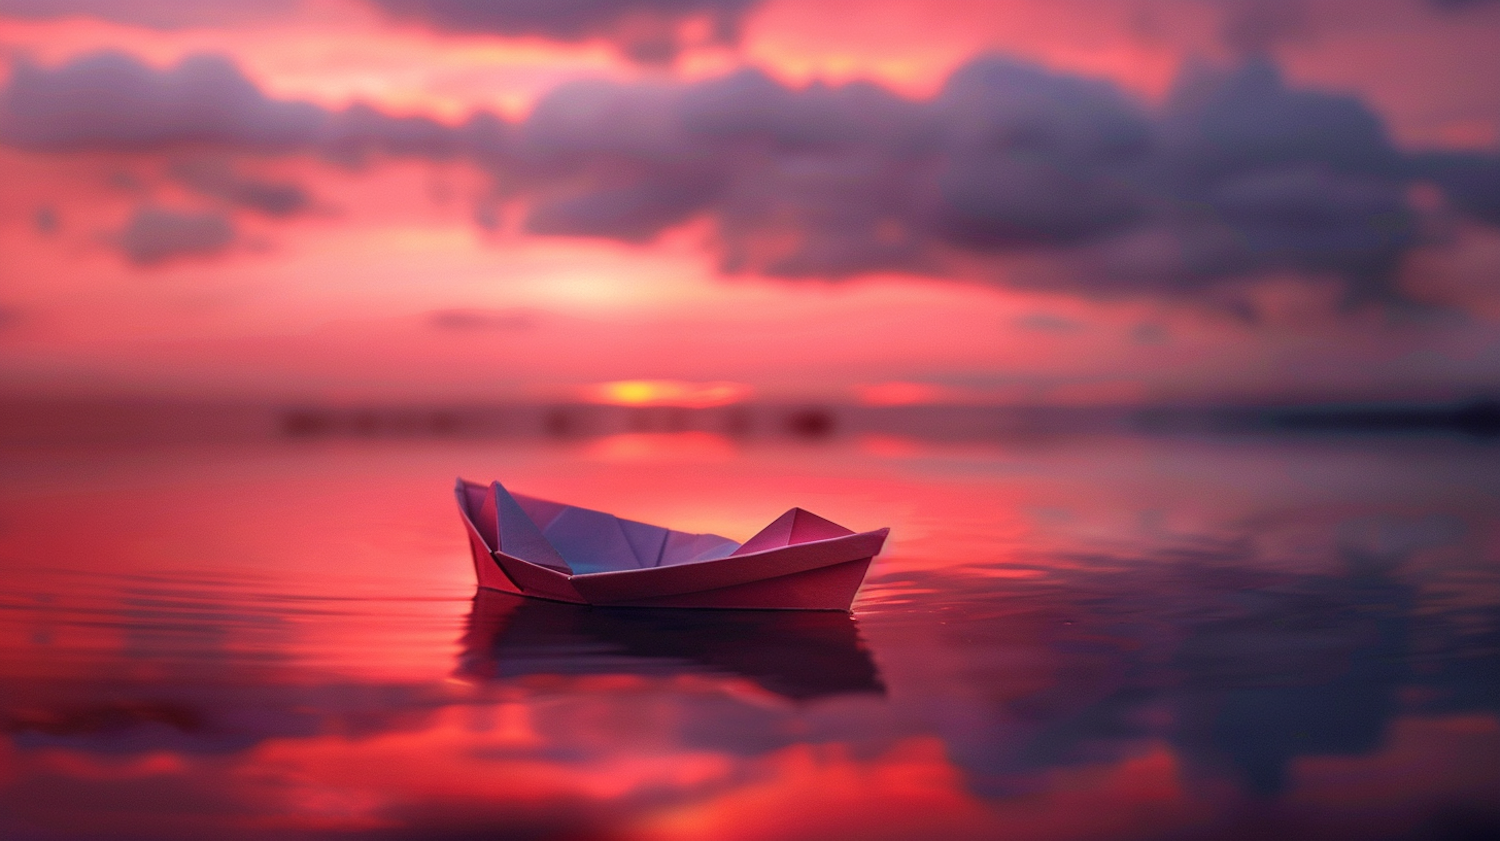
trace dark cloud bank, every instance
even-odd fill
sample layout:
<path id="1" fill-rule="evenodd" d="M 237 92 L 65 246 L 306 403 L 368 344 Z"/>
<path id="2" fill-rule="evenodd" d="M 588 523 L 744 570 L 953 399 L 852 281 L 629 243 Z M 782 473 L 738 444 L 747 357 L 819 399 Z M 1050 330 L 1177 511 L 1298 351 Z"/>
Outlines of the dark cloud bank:
<path id="1" fill-rule="evenodd" d="M 1415 179 L 1439 183 L 1455 207 L 1483 220 L 1500 223 L 1500 160 L 1483 154 L 1402 154 L 1392 147 L 1380 118 L 1354 96 L 1289 89 L 1272 63 L 1253 59 L 1234 69 L 1188 68 L 1164 108 L 1148 109 L 1107 82 L 1050 72 L 1002 58 L 980 58 L 957 70 L 933 100 L 910 101 L 869 83 L 789 89 L 753 69 L 698 83 L 583 81 L 556 88 L 518 125 L 481 112 L 457 127 L 418 117 L 396 118 L 364 105 L 335 113 L 310 104 L 268 99 L 223 57 L 198 56 L 161 71 L 119 53 L 101 53 L 50 69 L 19 62 L 0 98 L 0 138 L 17 147 L 54 152 L 95 149 L 230 155 L 314 152 L 344 162 L 373 154 L 471 160 L 494 174 L 498 193 L 528 199 L 527 228 L 536 233 L 642 241 L 693 217 L 707 216 L 717 224 L 723 268 L 791 278 L 836 278 L 888 270 L 942 273 L 1000 254 L 1055 254 L 1066 269 L 1034 280 L 1102 294 L 1199 294 L 1227 279 L 1280 270 L 1340 277 L 1352 302 L 1390 298 L 1397 261 L 1418 239 L 1417 221 L 1405 195 Z M 308 199 L 295 185 L 260 183 L 223 164 L 176 166 L 178 181 L 224 204 L 280 216 L 299 211 Z M 216 240 L 205 223 L 189 248 L 135 246 L 131 257 L 157 259 Z"/>
<path id="2" fill-rule="evenodd" d="M 607 41 L 633 61 L 651 64 L 671 62 L 684 47 L 696 44 L 729 44 L 737 41 L 742 18 L 760 0 L 368 0 L 368 4 L 391 19 L 418 23 L 440 31 L 521 37 L 532 36 L 560 42 Z M 283 18 L 303 6 L 301 0 L 31 0 L 0 0 L 0 15 L 25 18 L 93 17 L 125 24 L 170 30 L 203 25 L 232 25 Z M 694 36 L 690 24 L 704 24 Z"/>
<path id="3" fill-rule="evenodd" d="M 176 29 L 193 26 L 235 24 L 278 17 L 293 11 L 300 5 L 300 0 L 166 0 L 0 0 L 0 14 L 9 17 L 39 19 L 79 16 L 93 17 L 114 22 L 163 29 Z"/>
<path id="4" fill-rule="evenodd" d="M 482 3 L 469 0 L 372 0 L 373 5 L 395 18 L 419 21 L 442 31 L 542 37 L 553 41 L 576 42 L 597 38 L 613 42 L 626 56 L 643 63 L 670 62 L 684 46 L 683 25 L 695 18 L 709 25 L 705 34 L 710 42 L 731 43 L 737 40 L 740 21 L 748 9 L 757 4 L 759 0 L 491 0 Z"/>

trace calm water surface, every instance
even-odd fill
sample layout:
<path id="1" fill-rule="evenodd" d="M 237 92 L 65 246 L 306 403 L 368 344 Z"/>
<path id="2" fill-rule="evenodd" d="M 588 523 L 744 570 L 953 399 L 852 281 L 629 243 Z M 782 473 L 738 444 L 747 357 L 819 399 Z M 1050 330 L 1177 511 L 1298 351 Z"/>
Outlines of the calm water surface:
<path id="1" fill-rule="evenodd" d="M 705 433 L 620 435 L 579 442 L 308 441 L 232 447 L 16 449 L 0 456 L 0 838 L 352 838 L 1483 838 L 1500 830 L 1500 448 L 1454 438 L 1143 438 L 1094 436 L 956 446 L 874 436 L 823 444 L 745 443 Z M 458 474 L 650 522 L 743 539 L 795 503 L 858 530 L 891 525 L 892 538 L 856 602 L 854 615 L 593 610 L 476 592 L 450 485 Z"/>

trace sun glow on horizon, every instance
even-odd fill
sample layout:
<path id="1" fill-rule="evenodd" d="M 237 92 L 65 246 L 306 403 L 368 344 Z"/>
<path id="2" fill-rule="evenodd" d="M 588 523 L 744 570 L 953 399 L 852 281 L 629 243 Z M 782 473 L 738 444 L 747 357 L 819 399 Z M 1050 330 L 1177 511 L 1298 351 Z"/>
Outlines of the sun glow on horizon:
<path id="1" fill-rule="evenodd" d="M 583 397 L 590 402 L 626 406 L 669 406 L 689 408 L 706 408 L 743 402 L 753 395 L 754 389 L 747 384 L 729 381 L 691 382 L 676 380 L 620 380 L 588 386 L 583 391 Z"/>

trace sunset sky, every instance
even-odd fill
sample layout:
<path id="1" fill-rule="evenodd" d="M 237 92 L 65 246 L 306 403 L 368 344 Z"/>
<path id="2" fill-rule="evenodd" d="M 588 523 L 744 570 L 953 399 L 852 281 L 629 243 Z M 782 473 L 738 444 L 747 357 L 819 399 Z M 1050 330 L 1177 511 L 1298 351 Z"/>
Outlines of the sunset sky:
<path id="1" fill-rule="evenodd" d="M 456 0 L 0 0 L 0 388 L 15 393 L 382 400 L 598 399 L 619 402 L 807 398 L 893 402 L 1100 404 L 1267 399 L 1453 399 L 1494 393 L 1500 368 L 1500 3 L 1472 0 L 498 0 L 489 4 Z"/>

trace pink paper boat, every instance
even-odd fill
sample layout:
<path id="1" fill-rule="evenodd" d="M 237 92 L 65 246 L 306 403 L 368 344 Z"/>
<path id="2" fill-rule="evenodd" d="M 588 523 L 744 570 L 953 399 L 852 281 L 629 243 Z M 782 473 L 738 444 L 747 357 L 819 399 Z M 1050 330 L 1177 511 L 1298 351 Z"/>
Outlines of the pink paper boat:
<path id="1" fill-rule="evenodd" d="M 857 533 L 798 508 L 789 510 L 742 545 L 717 535 L 680 532 L 616 517 L 612 515 L 508 492 L 498 481 L 486 486 L 459 479 L 455 492 L 467 528 L 479 586 L 543 599 L 581 604 L 656 607 L 729 608 L 848 611 L 870 563 L 883 544 L 889 529 Z"/>

